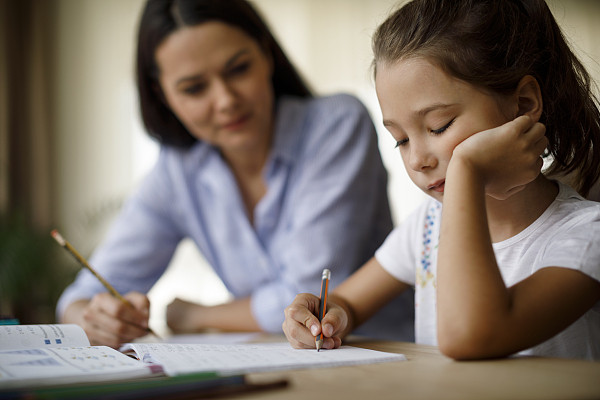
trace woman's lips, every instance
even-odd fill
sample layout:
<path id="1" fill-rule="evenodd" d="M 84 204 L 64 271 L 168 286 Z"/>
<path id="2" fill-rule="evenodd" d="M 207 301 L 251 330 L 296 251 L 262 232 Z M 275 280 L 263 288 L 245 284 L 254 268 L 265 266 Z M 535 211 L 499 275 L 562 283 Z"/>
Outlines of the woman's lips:
<path id="1" fill-rule="evenodd" d="M 249 119 L 249 117 L 250 116 L 246 115 L 231 121 L 221 125 L 222 129 L 229 130 L 235 130 L 241 128 Z"/>

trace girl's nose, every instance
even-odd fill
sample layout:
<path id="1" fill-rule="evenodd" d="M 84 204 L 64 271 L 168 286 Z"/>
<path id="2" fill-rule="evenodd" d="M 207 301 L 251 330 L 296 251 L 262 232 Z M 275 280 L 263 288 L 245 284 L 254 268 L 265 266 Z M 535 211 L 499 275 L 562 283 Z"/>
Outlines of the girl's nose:
<path id="1" fill-rule="evenodd" d="M 426 147 L 420 144 L 412 144 L 409 155 L 409 167 L 415 171 L 422 171 L 422 170 L 435 167 L 436 163 L 436 159 Z"/>

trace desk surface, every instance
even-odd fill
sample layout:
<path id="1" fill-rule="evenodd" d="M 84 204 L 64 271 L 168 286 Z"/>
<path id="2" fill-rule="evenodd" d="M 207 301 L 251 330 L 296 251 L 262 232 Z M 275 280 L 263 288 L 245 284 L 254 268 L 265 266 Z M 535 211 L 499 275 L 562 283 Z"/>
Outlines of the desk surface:
<path id="1" fill-rule="evenodd" d="M 249 380 L 255 382 L 266 382 L 284 378 L 290 382 L 286 388 L 250 393 L 230 397 L 244 399 L 276 399 L 280 400 L 297 399 L 307 400 L 328 398 L 349 400 L 412 399 L 512 399 L 600 399 L 600 362 L 542 358 L 518 358 L 484 361 L 457 362 L 445 357 L 434 347 L 410 343 L 356 340 L 344 343 L 381 351 L 406 354 L 408 361 L 334 368 L 287 371 L 276 373 L 255 373 L 248 375 Z"/>

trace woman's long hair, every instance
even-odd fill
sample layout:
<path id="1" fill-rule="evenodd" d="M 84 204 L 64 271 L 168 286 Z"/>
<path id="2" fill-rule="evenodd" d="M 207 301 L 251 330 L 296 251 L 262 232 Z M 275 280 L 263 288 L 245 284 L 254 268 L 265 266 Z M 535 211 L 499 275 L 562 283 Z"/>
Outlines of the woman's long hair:
<path id="1" fill-rule="evenodd" d="M 212 21 L 219 21 L 241 29 L 258 43 L 266 54 L 272 57 L 274 66 L 272 80 L 274 94 L 276 99 L 285 94 L 306 97 L 311 96 L 311 92 L 297 71 L 286 56 L 264 21 L 255 9 L 246 0 L 149 0 L 146 4 L 141 17 L 138 33 L 137 58 L 137 81 L 142 119 L 148 133 L 164 144 L 187 148 L 198 140 L 191 135 L 166 104 L 159 83 L 159 71 L 155 59 L 155 50 L 173 32 L 183 27 L 196 25 Z"/>

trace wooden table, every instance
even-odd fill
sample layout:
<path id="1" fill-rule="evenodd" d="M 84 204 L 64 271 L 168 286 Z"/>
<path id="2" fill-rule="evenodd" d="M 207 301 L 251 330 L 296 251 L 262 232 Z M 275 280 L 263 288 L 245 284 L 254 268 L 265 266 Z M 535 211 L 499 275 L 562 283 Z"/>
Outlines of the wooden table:
<path id="1" fill-rule="evenodd" d="M 284 378 L 288 381 L 287 387 L 230 396 L 226 398 L 254 399 L 303 400 L 327 399 L 362 400 L 401 399 L 478 399 L 529 399 L 600 399 L 600 362 L 544 358 L 523 357 L 485 361 L 457 362 L 445 357 L 434 347 L 409 343 L 360 340 L 355 339 L 344 343 L 354 346 L 389 352 L 405 354 L 409 361 L 344 367 L 288 371 L 276 373 L 255 373 L 247 375 L 250 381 L 259 383 L 273 381 Z"/>

